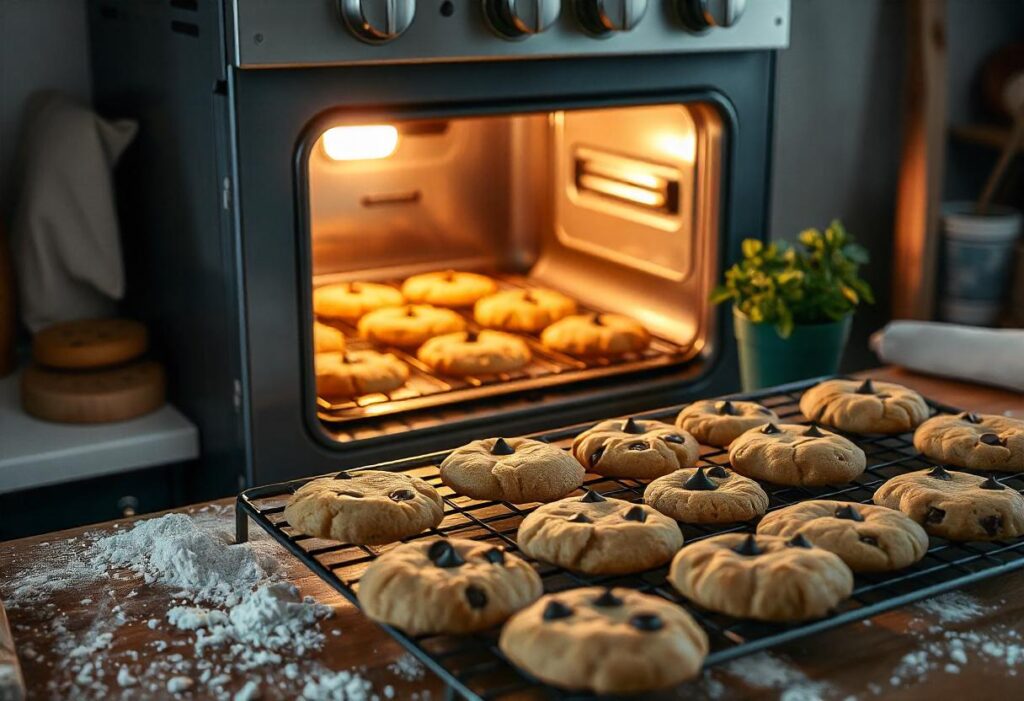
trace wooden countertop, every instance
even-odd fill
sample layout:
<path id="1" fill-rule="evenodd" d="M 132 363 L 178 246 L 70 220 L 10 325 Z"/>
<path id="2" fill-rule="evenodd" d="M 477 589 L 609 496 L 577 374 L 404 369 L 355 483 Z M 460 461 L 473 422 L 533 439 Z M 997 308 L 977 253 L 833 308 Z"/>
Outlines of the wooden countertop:
<path id="1" fill-rule="evenodd" d="M 919 607 L 893 611 L 864 623 L 853 624 L 792 643 L 756 660 L 738 661 L 725 669 L 709 671 L 702 680 L 680 688 L 673 697 L 774 698 L 789 686 L 804 690 L 805 698 L 937 698 L 1006 699 L 1019 697 L 1024 686 L 1024 656 L 1015 670 L 991 657 L 967 654 L 969 663 L 947 668 L 940 655 L 932 654 L 933 667 L 925 673 L 915 673 L 906 656 L 922 649 L 939 649 L 960 633 L 981 636 L 1024 635 L 1024 570 L 974 585 L 965 590 L 985 613 L 962 622 L 945 622 Z M 70 631 L 86 630 L 96 622 L 98 609 L 121 603 L 129 617 L 104 653 L 109 660 L 138 651 L 145 658 L 174 653 L 190 658 L 191 645 L 173 646 L 194 636 L 164 625 L 153 631 L 144 623 L 151 618 L 165 620 L 173 592 L 132 577 L 54 593 L 43 605 L 11 607 L 8 611 L 30 698 L 65 697 L 82 692 L 73 685 L 78 668 L 62 659 L 52 621 L 56 615 L 64 615 L 63 626 Z M 382 698 L 389 685 L 394 698 L 441 698 L 445 692 L 439 680 L 430 674 L 413 681 L 390 670 L 403 651 L 391 638 L 287 554 L 280 551 L 287 577 L 301 592 L 335 608 L 335 616 L 321 623 L 327 643 L 310 657 L 335 670 L 358 668 Z M 17 586 L 27 569 L 52 558 L 55 568 L 86 532 L 113 532 L 132 519 L 0 543 L 0 596 Z M 1024 395 L 939 379 L 886 368 L 863 374 L 912 386 L 937 401 L 989 414 L 1024 408 Z M 266 687 L 261 698 L 295 698 L 303 684 L 280 679 L 283 686 Z M 222 511 L 226 530 L 231 527 L 230 499 L 182 510 Z M 254 672 L 235 674 L 226 688 L 237 692 Z M 205 685 L 196 685 L 186 697 L 197 699 L 214 698 Z M 106 671 L 111 696 L 123 691 L 114 680 L 116 669 Z M 144 694 L 145 698 L 179 698 L 162 688 Z M 151 644 L 158 639 L 171 640 L 171 648 L 162 654 Z M 216 657 L 213 649 L 204 659 Z"/>

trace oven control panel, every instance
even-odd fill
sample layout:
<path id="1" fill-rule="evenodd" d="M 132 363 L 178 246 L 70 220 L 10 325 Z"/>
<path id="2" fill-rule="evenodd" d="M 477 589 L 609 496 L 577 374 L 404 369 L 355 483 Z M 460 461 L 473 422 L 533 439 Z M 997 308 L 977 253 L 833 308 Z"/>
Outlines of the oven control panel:
<path id="1" fill-rule="evenodd" d="M 308 65 L 342 65 L 496 60 L 638 54 L 653 54 L 785 48 L 789 41 L 790 0 L 233 0 L 229 5 L 233 60 L 241 68 L 266 68 Z"/>

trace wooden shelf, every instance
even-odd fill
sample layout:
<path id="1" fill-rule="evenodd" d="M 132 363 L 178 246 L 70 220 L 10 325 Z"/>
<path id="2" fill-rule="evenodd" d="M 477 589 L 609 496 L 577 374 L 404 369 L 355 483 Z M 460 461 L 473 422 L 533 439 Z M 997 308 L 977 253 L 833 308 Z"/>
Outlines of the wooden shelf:
<path id="1" fill-rule="evenodd" d="M 986 146 L 995 149 L 1002 149 L 1011 135 L 1011 128 L 1007 126 L 984 124 L 965 124 L 953 126 L 950 131 L 954 138 L 966 142 Z M 1018 153 L 1024 152 L 1024 144 L 1018 149 Z"/>

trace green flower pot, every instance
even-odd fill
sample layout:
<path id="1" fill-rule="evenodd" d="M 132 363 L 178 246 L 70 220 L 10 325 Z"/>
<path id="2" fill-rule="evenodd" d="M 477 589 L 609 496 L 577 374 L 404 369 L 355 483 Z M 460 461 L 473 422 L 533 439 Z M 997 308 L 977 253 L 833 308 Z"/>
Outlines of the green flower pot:
<path id="1" fill-rule="evenodd" d="M 734 327 L 738 345 L 742 385 L 745 392 L 819 376 L 837 373 L 845 346 L 849 337 L 852 314 L 837 322 L 796 326 L 789 338 L 781 338 L 772 324 L 754 323 L 744 314 L 734 307 Z"/>

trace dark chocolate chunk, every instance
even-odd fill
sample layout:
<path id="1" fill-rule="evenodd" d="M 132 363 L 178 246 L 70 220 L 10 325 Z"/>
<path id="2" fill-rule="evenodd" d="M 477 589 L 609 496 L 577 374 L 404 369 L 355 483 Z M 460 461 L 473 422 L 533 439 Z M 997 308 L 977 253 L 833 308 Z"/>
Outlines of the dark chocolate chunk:
<path id="1" fill-rule="evenodd" d="M 846 519 L 860 522 L 864 522 L 864 517 L 851 505 L 845 505 L 836 508 L 834 514 L 835 518 L 842 519 Z"/>
<path id="2" fill-rule="evenodd" d="M 768 435 L 782 433 L 782 430 L 778 426 L 773 423 L 768 423 L 761 429 L 761 433 Z"/>
<path id="3" fill-rule="evenodd" d="M 624 423 L 622 428 L 622 432 L 630 434 L 640 434 L 644 433 L 643 427 L 639 424 L 630 416 Z"/>
<path id="4" fill-rule="evenodd" d="M 640 613 L 631 617 L 629 622 L 632 627 L 640 631 L 647 632 L 655 632 L 662 629 L 664 625 L 663 621 L 658 615 L 650 613 Z"/>
<path id="5" fill-rule="evenodd" d="M 992 490 L 1004 490 L 1005 486 L 995 480 L 992 476 L 988 476 L 979 486 L 981 489 Z"/>
<path id="6" fill-rule="evenodd" d="M 711 491 L 716 490 L 718 485 L 713 481 L 707 477 L 704 468 L 698 467 L 695 473 L 683 483 L 684 488 L 696 491 Z"/>
<path id="7" fill-rule="evenodd" d="M 355 498 L 362 498 L 364 495 L 360 492 L 355 491 L 351 490 L 343 490 L 335 493 L 340 496 L 347 496 Z"/>
<path id="8" fill-rule="evenodd" d="M 406 307 L 405 312 L 405 316 L 408 317 L 415 317 L 416 315 L 416 311 L 414 307 L 410 305 Z"/>
<path id="9" fill-rule="evenodd" d="M 339 480 L 346 480 L 353 479 L 353 476 L 346 471 L 341 471 L 335 475 L 334 479 Z"/>
<path id="10" fill-rule="evenodd" d="M 603 322 L 602 322 L 600 314 L 592 314 L 591 319 L 592 323 L 597 326 L 603 326 Z"/>
<path id="11" fill-rule="evenodd" d="M 660 437 L 664 442 L 676 444 L 684 444 L 685 442 L 684 438 L 678 434 L 670 434 Z"/>
<path id="12" fill-rule="evenodd" d="M 996 536 L 1001 530 L 1003 521 L 1001 516 L 996 515 L 992 515 L 983 518 L 978 521 L 981 526 L 989 536 Z"/>
<path id="13" fill-rule="evenodd" d="M 549 621 L 571 617 L 574 613 L 572 608 L 556 600 L 552 600 L 546 606 L 543 613 L 543 620 Z"/>
<path id="14" fill-rule="evenodd" d="M 964 412 L 957 417 L 971 424 L 981 424 L 981 419 L 977 414 L 970 412 Z"/>
<path id="15" fill-rule="evenodd" d="M 592 601 L 593 605 L 604 608 L 609 608 L 621 606 L 623 604 L 623 600 L 614 594 L 611 588 L 608 588 L 597 598 Z"/>
<path id="16" fill-rule="evenodd" d="M 515 453 L 515 449 L 503 438 L 498 438 L 492 446 L 489 452 L 493 455 L 510 455 Z"/>
<path id="17" fill-rule="evenodd" d="M 820 431 L 815 423 L 813 423 L 803 432 L 802 436 L 813 437 L 823 437 L 825 434 Z"/>
<path id="18" fill-rule="evenodd" d="M 411 500 L 415 498 L 415 494 L 411 489 L 401 488 L 393 491 L 389 494 L 389 498 L 396 502 L 407 501 Z"/>
<path id="19" fill-rule="evenodd" d="M 984 444 L 991 446 L 1002 446 L 1006 444 L 997 434 L 991 433 L 986 433 L 979 436 L 979 441 Z"/>
<path id="20" fill-rule="evenodd" d="M 719 415 L 724 415 L 735 416 L 737 413 L 735 408 L 731 401 L 726 400 L 717 404 L 716 409 Z"/>
<path id="21" fill-rule="evenodd" d="M 465 335 L 464 343 L 476 343 L 479 339 L 478 333 L 474 331 L 467 331 Z"/>
<path id="22" fill-rule="evenodd" d="M 875 394 L 875 391 L 872 380 L 869 378 L 864 380 L 862 384 L 857 388 L 856 393 L 859 394 Z"/>
<path id="23" fill-rule="evenodd" d="M 647 514 L 643 507 L 637 505 L 632 507 L 624 513 L 623 518 L 626 520 L 644 523 L 647 518 Z"/>
<path id="24" fill-rule="evenodd" d="M 591 490 L 585 490 L 585 494 L 580 500 L 581 502 L 588 503 L 592 503 L 603 502 L 607 499 L 599 493 L 595 491 Z"/>
<path id="25" fill-rule="evenodd" d="M 813 544 L 802 534 L 798 533 L 785 543 L 789 547 L 812 548 Z"/>
<path id="26" fill-rule="evenodd" d="M 712 477 L 719 478 L 725 478 L 729 476 L 729 471 L 725 468 L 717 465 L 707 469 L 706 474 Z"/>
<path id="27" fill-rule="evenodd" d="M 488 598 L 484 590 L 474 585 L 470 585 L 466 587 L 465 594 L 467 600 L 471 608 L 476 609 L 482 609 L 488 604 Z"/>
<path id="28" fill-rule="evenodd" d="M 568 519 L 569 522 L 578 523 L 592 523 L 591 519 L 582 513 L 577 513 Z"/>
<path id="29" fill-rule="evenodd" d="M 945 510 L 930 506 L 925 516 L 925 523 L 932 524 L 937 524 L 942 522 L 946 514 Z"/>
<path id="30" fill-rule="evenodd" d="M 486 551 L 484 554 L 485 559 L 492 564 L 505 564 L 505 553 L 501 548 L 495 547 Z"/>
<path id="31" fill-rule="evenodd" d="M 428 557 L 435 566 L 443 568 L 454 568 L 465 564 L 465 561 L 455 548 L 446 540 L 438 540 L 430 546 L 427 553 Z"/>
<path id="32" fill-rule="evenodd" d="M 596 466 L 596 465 L 603 455 L 607 447 L 603 445 L 599 447 L 590 455 L 589 460 L 590 466 Z"/>
<path id="33" fill-rule="evenodd" d="M 945 481 L 949 481 L 953 478 L 950 473 L 940 466 L 937 466 L 927 473 L 927 476 Z"/>
<path id="34" fill-rule="evenodd" d="M 537 304 L 538 301 L 533 294 L 532 291 L 526 291 L 523 297 L 523 301 L 533 304 Z"/>
<path id="35" fill-rule="evenodd" d="M 763 552 L 759 547 L 754 536 L 752 535 L 747 535 L 745 539 L 737 546 L 733 548 L 733 551 L 744 556 L 756 556 L 762 554 Z"/>
<path id="36" fill-rule="evenodd" d="M 341 353 L 341 360 L 342 364 L 351 364 L 353 363 L 353 359 L 349 357 L 346 353 Z"/>
<path id="37" fill-rule="evenodd" d="M 649 443 L 642 441 L 635 442 L 631 443 L 626 447 L 630 451 L 636 452 L 640 452 L 650 449 Z"/>

